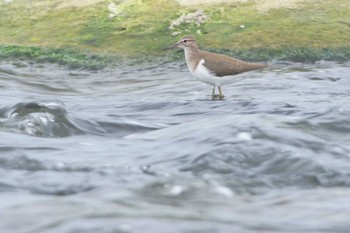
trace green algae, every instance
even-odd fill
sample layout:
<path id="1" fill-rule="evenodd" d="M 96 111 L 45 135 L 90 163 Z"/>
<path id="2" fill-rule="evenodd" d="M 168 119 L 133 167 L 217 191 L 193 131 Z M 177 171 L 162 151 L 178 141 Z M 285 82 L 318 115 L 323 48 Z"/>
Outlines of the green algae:
<path id="1" fill-rule="evenodd" d="M 267 61 L 276 60 L 298 62 L 313 63 L 320 60 L 344 62 L 350 59 L 350 47 L 332 48 L 320 48 L 298 47 L 292 48 L 279 49 L 263 48 L 258 48 L 235 50 L 209 49 L 214 52 L 223 53 L 233 57 L 237 57 L 243 60 L 260 61 Z"/>
<path id="2" fill-rule="evenodd" d="M 121 13 L 109 18 L 110 11 L 107 5 L 114 1 L 103 1 L 95 4 L 82 7 L 58 7 L 59 1 L 55 0 L 33 1 L 19 0 L 8 3 L 0 2 L 0 57 L 17 56 L 31 58 L 41 61 L 46 61 L 85 66 L 89 63 L 101 67 L 113 60 L 111 54 L 129 58 L 146 57 L 147 61 L 154 57 L 162 57 L 166 60 L 178 59 L 183 56 L 176 53 L 165 53 L 160 49 L 175 42 L 183 35 L 192 34 L 196 36 L 201 48 L 225 53 L 242 59 L 263 61 L 274 59 L 311 62 L 323 59 L 342 61 L 350 59 L 350 30 L 349 23 L 350 2 L 346 0 L 309 1 L 301 4 L 295 9 L 284 8 L 272 9 L 266 12 L 259 12 L 256 8 L 256 4 L 252 1 L 244 4 L 216 5 L 193 7 L 180 7 L 175 1 L 165 0 L 130 0 L 118 5 Z M 210 18 L 202 24 L 184 23 L 180 24 L 173 30 L 169 29 L 170 24 L 184 14 L 194 12 L 199 9 L 203 9 L 204 14 Z M 97 59 L 90 59 L 90 54 L 100 54 Z M 175 31 L 180 34 L 173 37 Z M 8 45 L 15 45 L 10 50 Z M 28 46 L 26 53 L 23 46 Z M 84 63 L 84 59 L 90 60 Z"/>
<path id="3" fill-rule="evenodd" d="M 70 49 L 62 48 L 47 48 L 28 46 L 20 46 L 12 45 L 10 46 L 0 46 L 0 59 L 8 59 L 15 58 L 27 60 L 33 60 L 37 62 L 52 63 L 56 63 L 62 65 L 68 66 L 70 68 L 75 69 L 80 68 L 96 70 L 101 69 L 107 66 L 117 62 L 119 58 L 112 56 L 98 54 L 84 53 L 80 51 Z"/>

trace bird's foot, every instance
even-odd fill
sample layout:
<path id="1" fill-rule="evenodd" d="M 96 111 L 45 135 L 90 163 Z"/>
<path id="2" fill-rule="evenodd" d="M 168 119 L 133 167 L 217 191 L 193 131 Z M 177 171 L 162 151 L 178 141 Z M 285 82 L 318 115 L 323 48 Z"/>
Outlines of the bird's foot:
<path id="1" fill-rule="evenodd" d="M 213 100 L 220 98 L 218 97 L 220 96 L 216 94 L 212 94 L 211 96 Z"/>
<path id="2" fill-rule="evenodd" d="M 222 95 L 214 94 L 216 95 L 212 95 L 212 100 L 223 100 L 224 98 L 224 96 Z"/>

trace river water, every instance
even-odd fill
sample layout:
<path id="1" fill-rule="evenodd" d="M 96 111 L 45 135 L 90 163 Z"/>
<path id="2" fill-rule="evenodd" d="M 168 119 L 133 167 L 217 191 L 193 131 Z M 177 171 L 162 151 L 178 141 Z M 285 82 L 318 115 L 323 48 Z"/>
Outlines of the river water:
<path id="1" fill-rule="evenodd" d="M 350 232 L 350 63 L 319 62 L 315 64 L 277 63 L 270 68 L 241 75 L 239 82 L 223 87 L 225 99 L 221 101 L 210 100 L 211 87 L 193 79 L 183 62 L 107 68 L 99 71 L 71 70 L 57 65 L 12 61 L 1 61 L 0 69 L 0 233 L 124 233 L 133 232 L 192 233 L 312 232 Z"/>

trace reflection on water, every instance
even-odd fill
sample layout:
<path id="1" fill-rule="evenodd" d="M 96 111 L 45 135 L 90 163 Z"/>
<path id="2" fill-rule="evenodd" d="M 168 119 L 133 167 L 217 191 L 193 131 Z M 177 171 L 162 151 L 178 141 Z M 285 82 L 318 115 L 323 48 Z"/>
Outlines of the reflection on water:
<path id="1" fill-rule="evenodd" d="M 183 63 L 170 63 L 159 66 L 110 68 L 100 71 L 70 70 L 55 65 L 2 62 L 0 64 L 0 86 L 1 94 L 0 117 L 0 228 L 6 232 L 177 232 L 345 232 L 349 231 L 350 199 L 350 104 L 350 64 L 320 62 L 316 64 L 275 64 L 272 68 L 244 74 L 242 81 L 223 87 L 226 98 L 222 101 L 210 100 L 211 87 L 193 79 Z"/>

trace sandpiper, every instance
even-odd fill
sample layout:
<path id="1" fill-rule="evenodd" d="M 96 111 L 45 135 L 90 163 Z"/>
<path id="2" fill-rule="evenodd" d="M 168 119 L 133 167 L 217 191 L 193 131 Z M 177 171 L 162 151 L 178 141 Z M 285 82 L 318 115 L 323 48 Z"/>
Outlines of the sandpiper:
<path id="1" fill-rule="evenodd" d="M 196 39 L 192 36 L 186 36 L 173 45 L 163 49 L 181 48 L 184 49 L 186 62 L 189 70 L 194 77 L 198 80 L 205 83 L 209 84 L 213 86 L 212 97 L 214 99 L 218 97 L 223 100 L 224 96 L 220 87 L 225 84 L 229 84 L 237 81 L 237 79 L 233 76 L 241 73 L 254 70 L 268 66 L 265 64 L 250 63 L 241 60 L 224 55 L 205 51 L 199 49 Z M 219 95 L 215 95 L 215 88 L 218 87 Z"/>

